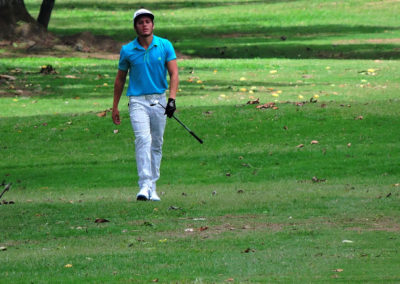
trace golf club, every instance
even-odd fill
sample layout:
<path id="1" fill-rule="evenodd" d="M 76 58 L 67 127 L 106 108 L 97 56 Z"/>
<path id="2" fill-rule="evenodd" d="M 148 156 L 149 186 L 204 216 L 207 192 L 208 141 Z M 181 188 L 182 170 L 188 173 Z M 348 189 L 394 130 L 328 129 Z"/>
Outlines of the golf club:
<path id="1" fill-rule="evenodd" d="M 192 131 L 183 123 L 173 114 L 172 117 L 188 131 L 193 137 L 197 139 L 199 143 L 203 144 L 202 138 L 201 140 L 193 131 Z M 149 104 L 151 105 L 149 106 L 156 106 L 154 105 L 158 104 L 165 109 L 167 109 L 157 100 L 156 100 L 152 102 L 154 103 Z"/>

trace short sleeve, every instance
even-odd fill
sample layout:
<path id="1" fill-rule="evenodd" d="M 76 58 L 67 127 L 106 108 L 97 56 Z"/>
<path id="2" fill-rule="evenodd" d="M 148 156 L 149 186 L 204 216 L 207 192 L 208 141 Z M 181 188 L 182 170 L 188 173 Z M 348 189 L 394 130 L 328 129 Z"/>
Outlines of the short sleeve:
<path id="1" fill-rule="evenodd" d="M 127 59 L 126 54 L 124 50 L 124 47 L 122 47 L 120 53 L 120 57 L 118 67 L 118 69 L 124 71 L 128 71 L 130 64 L 128 60 Z"/>
<path id="2" fill-rule="evenodd" d="M 167 52 L 166 61 L 168 62 L 172 60 L 176 59 L 176 54 L 173 47 L 171 42 L 167 40 L 166 41 L 166 54 Z"/>

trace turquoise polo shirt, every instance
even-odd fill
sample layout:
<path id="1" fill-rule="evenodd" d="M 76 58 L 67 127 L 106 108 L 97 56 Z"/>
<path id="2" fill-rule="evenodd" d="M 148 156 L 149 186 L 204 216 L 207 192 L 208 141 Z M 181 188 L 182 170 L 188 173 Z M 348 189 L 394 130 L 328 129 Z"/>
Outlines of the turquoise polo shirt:
<path id="1" fill-rule="evenodd" d="M 137 96 L 149 94 L 162 94 L 168 89 L 167 76 L 167 62 L 176 59 L 176 55 L 171 42 L 166 39 L 158 37 L 153 35 L 153 41 L 146 51 L 139 43 L 137 39 L 121 47 L 118 69 L 125 71 L 129 71 L 129 83 L 127 92 L 127 96 Z"/>

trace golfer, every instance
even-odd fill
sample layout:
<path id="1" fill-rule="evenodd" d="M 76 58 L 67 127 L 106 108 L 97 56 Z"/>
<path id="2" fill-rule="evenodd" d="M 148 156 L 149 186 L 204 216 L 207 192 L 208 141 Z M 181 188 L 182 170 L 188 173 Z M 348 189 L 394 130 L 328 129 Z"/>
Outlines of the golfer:
<path id="1" fill-rule="evenodd" d="M 133 18 L 133 25 L 138 37 L 121 48 L 118 69 L 114 86 L 114 95 L 112 113 L 113 122 L 118 125 L 121 123 L 118 106 L 124 87 L 127 75 L 129 70 L 129 83 L 127 93 L 129 100 L 129 110 L 130 118 L 135 137 L 135 147 L 138 176 L 139 192 L 136 200 L 146 200 L 159 201 L 160 199 L 156 191 L 156 182 L 160 176 L 160 167 L 162 156 L 163 135 L 166 123 L 166 116 L 171 117 L 176 109 L 175 100 L 179 81 L 176 55 L 172 45 L 169 41 L 153 34 L 154 26 L 154 15 L 150 10 L 140 9 L 135 12 Z M 166 101 L 166 92 L 168 88 L 167 71 L 170 78 L 169 97 Z"/>

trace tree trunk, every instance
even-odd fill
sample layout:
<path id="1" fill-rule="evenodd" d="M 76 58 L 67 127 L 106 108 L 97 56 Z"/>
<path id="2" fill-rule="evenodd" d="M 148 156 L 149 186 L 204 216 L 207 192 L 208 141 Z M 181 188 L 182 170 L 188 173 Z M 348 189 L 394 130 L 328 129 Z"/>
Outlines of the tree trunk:
<path id="1" fill-rule="evenodd" d="M 40 12 L 37 20 L 39 24 L 40 24 L 47 29 L 50 19 L 51 14 L 55 3 L 55 0 L 43 0 L 42 4 L 41 5 Z"/>
<path id="2" fill-rule="evenodd" d="M 30 23 L 35 22 L 35 21 L 27 11 L 23 0 L 0 0 L 0 24 L 10 24 L 14 25 L 19 21 L 27 22 Z"/>
<path id="3" fill-rule="evenodd" d="M 29 33 L 39 35 L 43 33 L 38 26 L 36 21 L 29 13 L 26 8 L 23 0 L 0 0 L 0 39 L 9 39 L 22 38 Z"/>

